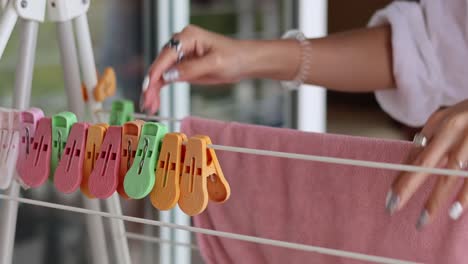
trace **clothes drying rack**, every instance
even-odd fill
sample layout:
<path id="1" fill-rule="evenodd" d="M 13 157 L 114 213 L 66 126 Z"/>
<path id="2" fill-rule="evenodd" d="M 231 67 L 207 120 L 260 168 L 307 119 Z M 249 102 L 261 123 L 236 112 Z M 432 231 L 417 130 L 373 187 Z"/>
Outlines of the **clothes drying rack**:
<path id="1" fill-rule="evenodd" d="M 396 259 L 340 250 L 284 241 L 252 236 L 195 227 L 123 215 L 84 208 L 76 207 L 30 199 L 22 198 L 9 195 L 0 194 L 0 199 L 10 201 L 37 206 L 71 212 L 79 213 L 92 216 L 96 216 L 152 226 L 163 227 L 207 235 L 254 243 L 323 254 L 375 263 L 387 263 L 400 264 L 417 263 L 412 261 Z M 409 165 L 361 160 L 302 154 L 240 147 L 212 144 L 207 147 L 220 151 L 236 152 L 248 155 L 257 155 L 309 161 L 321 162 L 344 165 L 359 166 L 389 170 L 415 172 L 422 172 L 447 176 L 455 176 L 468 178 L 468 172 L 448 169 L 432 168 Z M 173 243 L 175 242 L 164 240 L 154 237 L 133 233 L 125 233 L 126 238 L 154 243 Z M 178 122 L 182 120 L 168 117 L 149 116 L 141 114 L 135 114 L 135 117 L 140 119 L 162 121 L 161 120 Z M 196 250 L 196 245 L 181 243 L 175 243 L 179 246 L 184 246 Z"/>

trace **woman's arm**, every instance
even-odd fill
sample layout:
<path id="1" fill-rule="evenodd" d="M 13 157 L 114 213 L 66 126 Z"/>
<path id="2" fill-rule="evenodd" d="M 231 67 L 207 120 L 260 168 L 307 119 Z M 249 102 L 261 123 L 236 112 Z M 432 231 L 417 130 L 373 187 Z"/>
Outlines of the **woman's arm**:
<path id="1" fill-rule="evenodd" d="M 351 92 L 373 91 L 379 89 L 395 88 L 392 67 L 391 28 L 386 25 L 378 27 L 356 30 L 332 35 L 322 38 L 308 40 L 310 46 L 308 55 L 301 55 L 300 44 L 294 40 L 258 41 L 243 41 L 244 50 L 251 49 L 245 57 L 248 72 L 244 73 L 247 78 L 266 78 L 280 80 L 289 80 L 295 77 L 301 62 L 301 56 L 310 58 L 311 71 L 307 75 L 306 83 L 316 84 L 330 89 Z"/>
<path id="2" fill-rule="evenodd" d="M 165 48 L 154 62 L 149 73 L 148 87 L 142 87 L 145 92 L 141 107 L 153 114 L 159 106 L 159 97 L 160 89 L 169 82 L 182 81 L 199 84 L 231 83 L 247 78 L 266 78 L 280 80 L 290 80 L 294 78 L 300 67 L 302 57 L 300 45 L 296 40 L 273 40 L 269 41 L 237 40 L 225 37 L 205 30 L 195 26 L 188 26 L 181 32 L 174 35 L 173 39 L 179 42 L 179 51 L 174 48 Z M 306 82 L 310 84 L 317 84 L 331 89 L 350 92 L 364 92 L 395 87 L 392 71 L 391 32 L 389 25 L 334 34 L 323 38 L 309 40 L 310 44 L 310 71 L 307 75 Z M 184 59 L 178 63 L 180 54 L 184 54 Z"/>

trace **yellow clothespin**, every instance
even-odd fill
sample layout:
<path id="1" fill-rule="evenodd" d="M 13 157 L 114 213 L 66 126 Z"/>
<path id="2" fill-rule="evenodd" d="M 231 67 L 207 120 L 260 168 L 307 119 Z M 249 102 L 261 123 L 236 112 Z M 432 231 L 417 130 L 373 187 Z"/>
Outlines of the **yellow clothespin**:
<path id="1" fill-rule="evenodd" d="M 205 210 L 208 204 L 208 199 L 218 203 L 226 201 L 230 195 L 230 187 L 224 176 L 215 153 L 213 149 L 208 149 L 207 145 L 211 145 L 211 139 L 207 136 L 200 135 L 192 137 L 188 140 L 181 179 L 179 205 L 182 211 L 191 216 L 197 215 Z"/>
<path id="2" fill-rule="evenodd" d="M 81 184 L 81 190 L 83 194 L 89 198 L 96 198 L 89 192 L 89 179 L 92 172 L 95 166 L 96 161 L 98 158 L 100 149 L 109 125 L 101 123 L 102 124 L 98 124 L 89 126 L 88 130 L 86 146 L 86 154 L 83 166 L 83 176 Z"/>
<path id="3" fill-rule="evenodd" d="M 173 208 L 178 202 L 180 194 L 180 181 L 181 169 L 185 152 L 185 148 L 184 144 L 188 141 L 186 135 L 181 133 L 169 133 L 163 138 L 161 150 L 157 164 L 156 173 L 156 181 L 153 189 L 151 193 L 151 202 L 154 207 L 160 210 L 168 210 Z"/>

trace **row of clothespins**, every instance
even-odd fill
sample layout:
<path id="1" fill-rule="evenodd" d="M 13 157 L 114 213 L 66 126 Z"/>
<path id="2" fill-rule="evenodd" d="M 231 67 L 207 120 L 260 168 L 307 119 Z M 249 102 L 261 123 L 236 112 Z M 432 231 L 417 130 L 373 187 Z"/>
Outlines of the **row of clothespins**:
<path id="1" fill-rule="evenodd" d="M 49 179 L 53 182 L 58 191 L 68 194 L 80 190 L 86 197 L 105 199 L 117 192 L 126 199 L 141 199 L 149 196 L 154 207 L 161 210 L 169 210 L 177 204 L 187 214 L 193 216 L 205 210 L 209 200 L 216 202 L 224 202 L 230 197 L 230 187 L 223 174 L 214 150 L 207 147 L 211 142 L 210 137 L 201 135 L 188 138 L 183 133 L 168 133 L 165 125 L 153 122 L 145 122 L 140 120 L 132 121 L 133 104 L 127 101 L 116 101 L 112 107 L 110 124 L 91 124 L 77 121 L 76 116 L 70 112 L 62 112 L 49 118 L 44 116 L 42 110 L 35 108 L 23 111 L 0 109 L 1 146 L 0 151 L 0 189 L 8 188 L 13 178 L 15 167 L 18 174 L 17 180 L 26 188 L 36 188 L 44 184 Z"/>

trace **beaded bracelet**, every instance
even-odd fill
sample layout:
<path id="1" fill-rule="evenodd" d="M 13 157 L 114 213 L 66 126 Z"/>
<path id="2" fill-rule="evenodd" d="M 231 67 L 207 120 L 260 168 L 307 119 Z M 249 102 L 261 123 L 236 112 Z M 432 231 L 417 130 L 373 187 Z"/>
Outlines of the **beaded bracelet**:
<path id="1" fill-rule="evenodd" d="M 301 61 L 297 72 L 295 77 L 291 80 L 281 81 L 282 86 L 287 89 L 292 90 L 298 89 L 305 81 L 309 72 L 311 68 L 310 61 L 310 45 L 305 36 L 301 31 L 294 29 L 288 31 L 283 35 L 282 39 L 293 39 L 297 40 L 300 44 L 301 50 Z"/>

